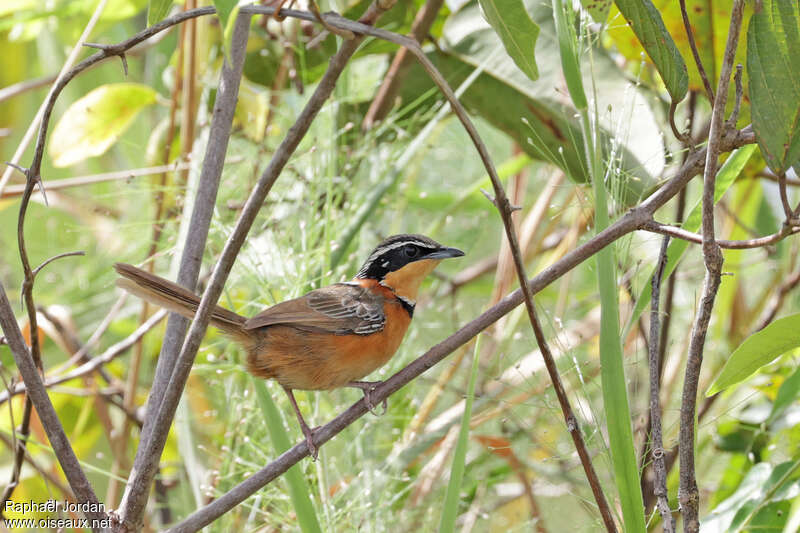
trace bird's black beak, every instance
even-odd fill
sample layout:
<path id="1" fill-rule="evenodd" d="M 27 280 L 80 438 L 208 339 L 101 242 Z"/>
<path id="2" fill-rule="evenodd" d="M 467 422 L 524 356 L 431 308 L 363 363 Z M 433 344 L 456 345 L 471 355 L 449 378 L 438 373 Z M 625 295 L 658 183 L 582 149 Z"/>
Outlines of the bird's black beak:
<path id="1" fill-rule="evenodd" d="M 458 257 L 465 256 L 464 252 L 458 249 L 454 248 L 446 247 L 442 248 L 424 256 L 423 259 L 441 259 Z"/>

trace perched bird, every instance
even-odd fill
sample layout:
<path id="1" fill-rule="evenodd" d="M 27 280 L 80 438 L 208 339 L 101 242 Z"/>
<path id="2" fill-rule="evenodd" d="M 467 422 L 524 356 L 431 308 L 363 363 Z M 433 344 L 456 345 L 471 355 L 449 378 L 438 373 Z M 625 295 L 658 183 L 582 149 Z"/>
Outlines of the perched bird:
<path id="1" fill-rule="evenodd" d="M 404 234 L 389 237 L 378 245 L 352 280 L 314 290 L 298 298 L 278 303 L 249 319 L 216 305 L 210 322 L 243 346 L 247 353 L 247 370 L 255 376 L 275 379 L 286 391 L 294 409 L 312 457 L 317 458 L 312 431 L 303 419 L 292 390 L 326 390 L 342 387 L 356 387 L 363 391 L 368 408 L 375 409 L 369 394 L 380 382 L 358 381 L 384 365 L 397 351 L 413 316 L 417 294 L 422 281 L 443 259 L 464 256 L 462 251 L 444 246 L 423 235 Z M 201 298 L 187 289 L 129 264 L 117 263 L 114 268 L 123 278 L 116 283 L 126 290 L 152 303 L 193 319 Z"/>

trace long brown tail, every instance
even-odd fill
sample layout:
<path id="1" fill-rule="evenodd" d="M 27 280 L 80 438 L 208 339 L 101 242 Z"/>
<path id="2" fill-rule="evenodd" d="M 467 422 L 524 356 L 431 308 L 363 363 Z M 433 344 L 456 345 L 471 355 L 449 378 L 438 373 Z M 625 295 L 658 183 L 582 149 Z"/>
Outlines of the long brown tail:
<path id="1" fill-rule="evenodd" d="M 123 278 L 117 280 L 117 285 L 131 293 L 149 302 L 180 314 L 188 318 L 193 318 L 200 302 L 200 297 L 188 290 L 172 282 L 129 264 L 117 263 L 113 267 Z M 243 341 L 247 340 L 251 336 L 242 328 L 247 318 L 216 305 L 211 316 L 211 324 L 237 339 Z"/>

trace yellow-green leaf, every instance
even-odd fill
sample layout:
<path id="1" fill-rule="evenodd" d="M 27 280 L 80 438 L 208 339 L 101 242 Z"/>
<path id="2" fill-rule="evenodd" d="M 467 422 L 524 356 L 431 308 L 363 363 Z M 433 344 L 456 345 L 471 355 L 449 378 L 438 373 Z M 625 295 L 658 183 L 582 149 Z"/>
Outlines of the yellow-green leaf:
<path id="1" fill-rule="evenodd" d="M 719 375 L 708 390 L 705 396 L 711 396 L 727 388 L 742 382 L 754 374 L 761 368 L 785 353 L 800 346 L 800 313 L 776 320 L 763 329 L 748 337 L 731 355 Z"/>
<path id="2" fill-rule="evenodd" d="M 658 71 L 673 101 L 677 102 L 683 99 L 688 89 L 688 72 L 684 61 L 665 25 L 659 12 L 650 0 L 616 0 L 617 7 L 626 20 Z"/>
<path id="3" fill-rule="evenodd" d="M 66 167 L 91 157 L 103 154 L 125 132 L 139 112 L 156 101 L 157 94 L 155 90 L 145 85 L 130 83 L 102 85 L 70 106 L 55 126 L 50 142 L 50 154 L 56 167 Z"/>

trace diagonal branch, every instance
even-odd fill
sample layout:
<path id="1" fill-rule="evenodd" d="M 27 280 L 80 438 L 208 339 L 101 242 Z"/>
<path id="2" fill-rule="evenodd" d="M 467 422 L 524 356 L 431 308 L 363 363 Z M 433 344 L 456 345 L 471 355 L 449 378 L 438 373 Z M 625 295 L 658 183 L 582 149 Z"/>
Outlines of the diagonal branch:
<path id="1" fill-rule="evenodd" d="M 138 449 L 132 476 L 121 505 L 121 531 L 134 530 L 140 527 L 150 487 L 156 471 L 169 429 L 198 349 L 207 328 L 211 312 L 222 291 L 226 279 L 253 223 L 268 193 L 320 110 L 334 89 L 337 79 L 363 39 L 363 35 L 344 42 L 335 56 L 331 58 L 327 71 L 295 123 L 290 129 L 251 193 L 215 267 L 194 319 L 179 354 L 175 360 L 169 383 L 165 388 L 149 433 Z M 241 73 L 249 25 L 245 24 L 237 38 L 235 34 L 231 54 L 235 59 L 238 72 L 233 85 L 237 90 Z M 359 22 L 366 26 L 373 24 L 384 11 L 392 7 L 393 3 L 377 1 L 370 6 Z M 241 20 L 249 21 L 250 14 L 258 11 L 244 8 L 240 10 Z M 232 117 L 236 97 L 228 105 L 228 111 Z M 221 82 L 221 89 L 227 88 L 226 83 Z M 222 147 L 221 158 L 225 157 Z M 218 103 L 222 95 L 222 91 L 218 97 Z"/>
<path id="2" fill-rule="evenodd" d="M 53 405 L 48 395 L 30 352 L 26 345 L 3 286 L 0 283 L 0 324 L 17 366 L 28 388 L 28 396 L 35 408 L 68 482 L 77 499 L 101 510 L 100 503 L 83 471 L 66 435 Z M 86 511 L 86 516 L 91 520 L 101 520 L 106 515 L 101 511 Z M 36 332 L 32 332 L 32 337 L 36 337 Z"/>

